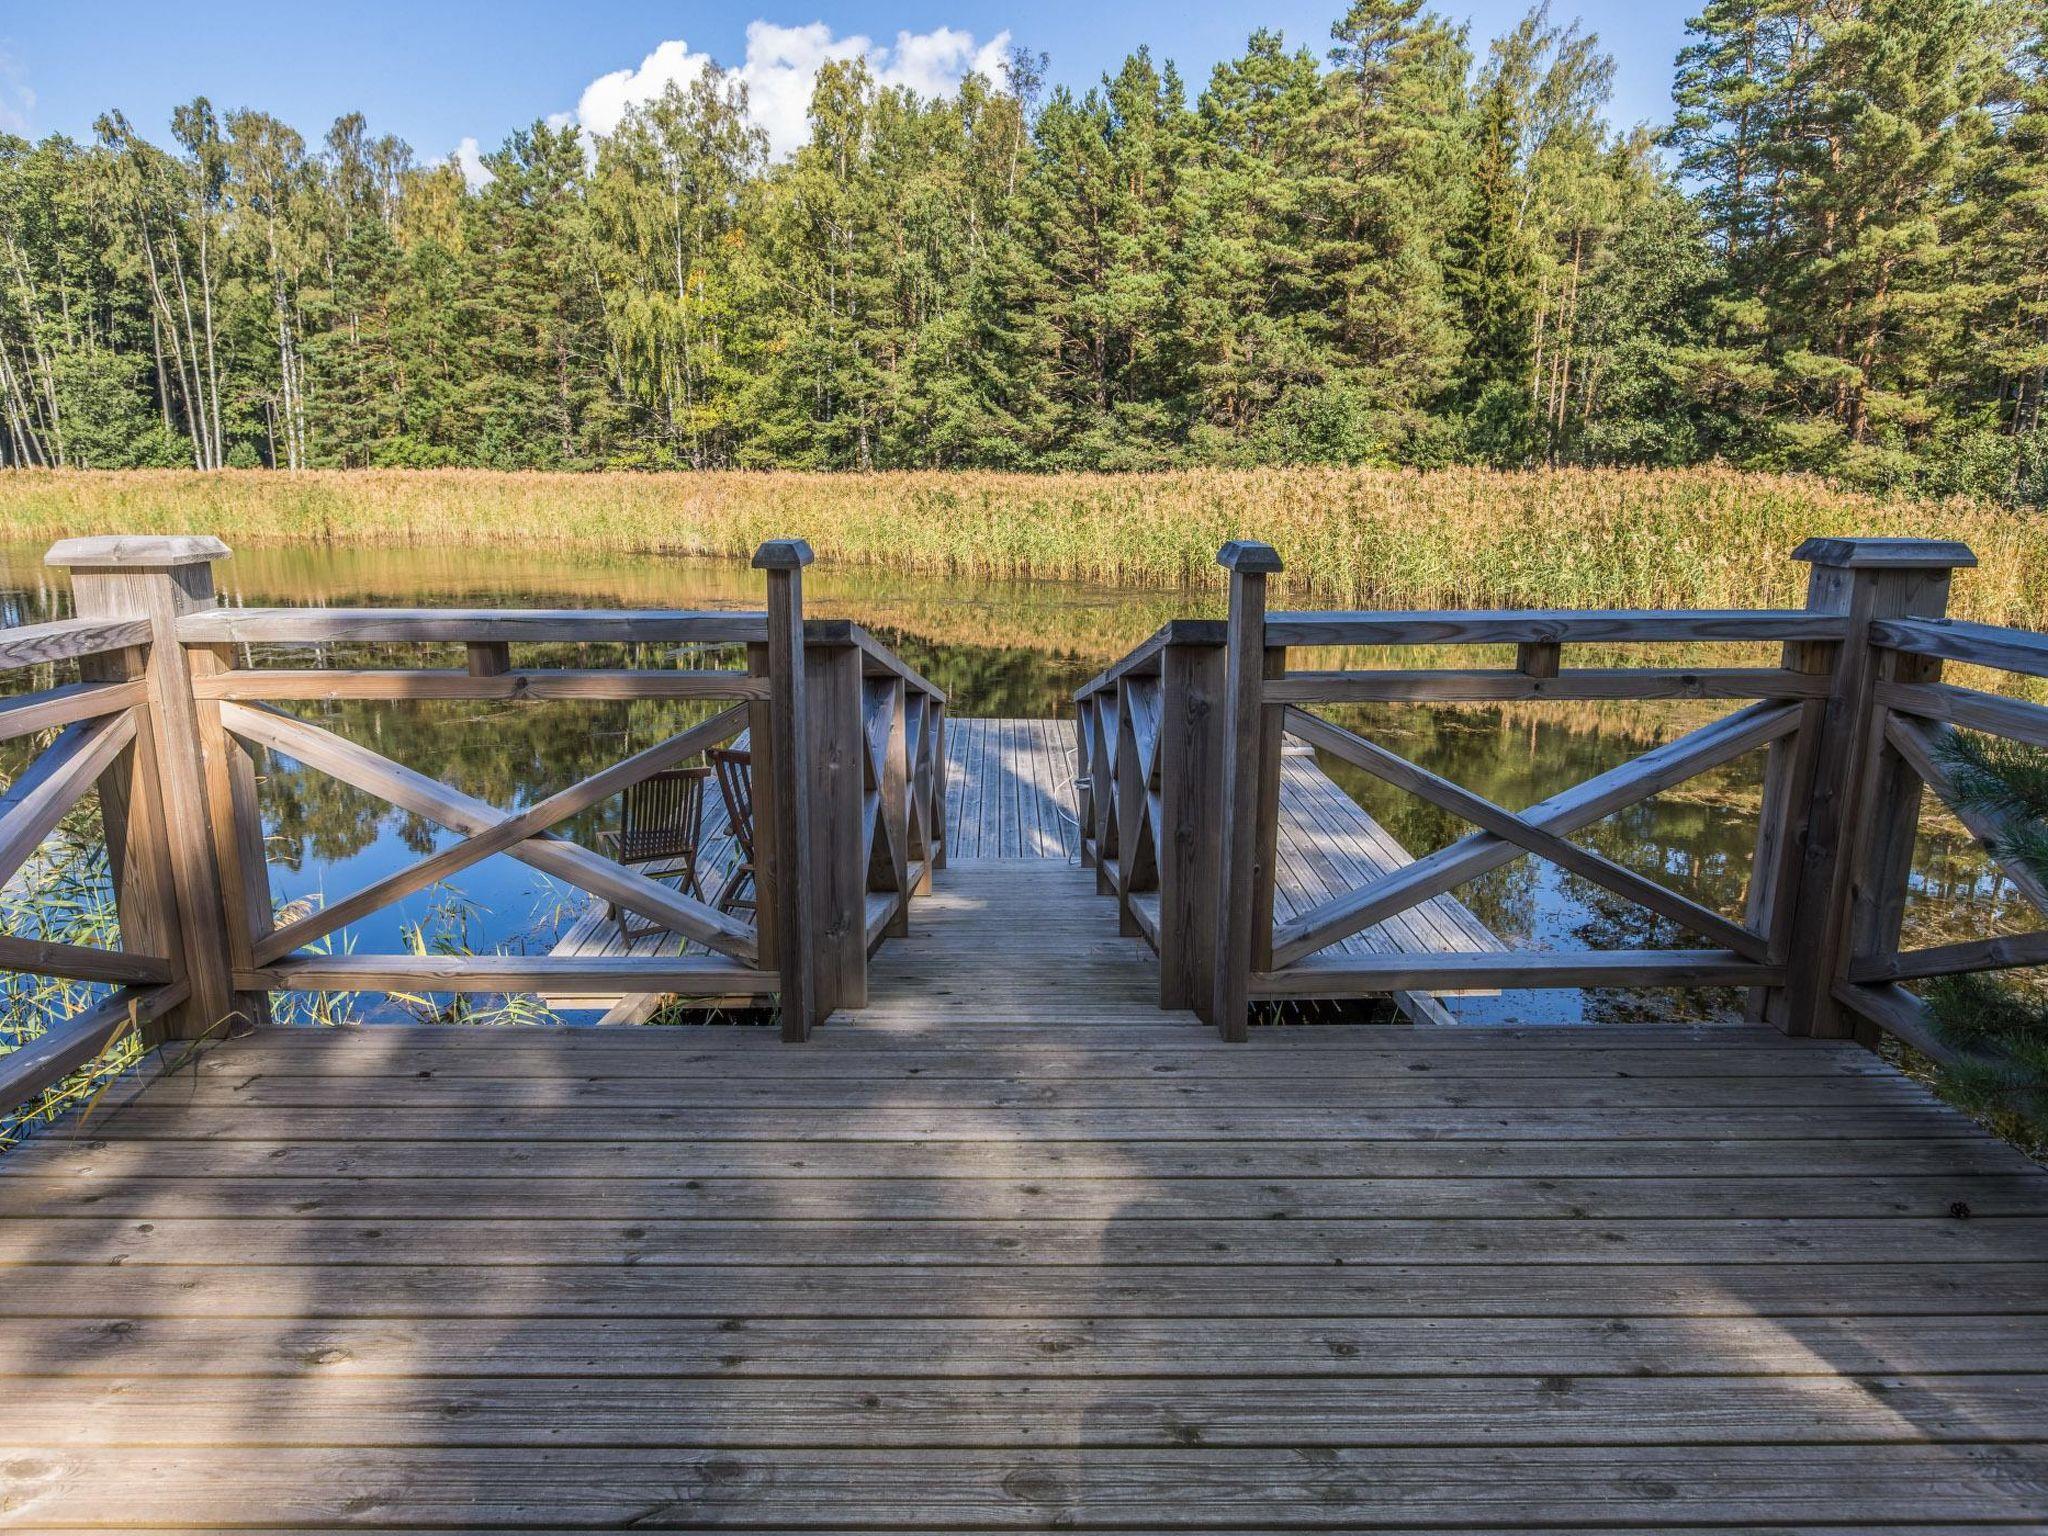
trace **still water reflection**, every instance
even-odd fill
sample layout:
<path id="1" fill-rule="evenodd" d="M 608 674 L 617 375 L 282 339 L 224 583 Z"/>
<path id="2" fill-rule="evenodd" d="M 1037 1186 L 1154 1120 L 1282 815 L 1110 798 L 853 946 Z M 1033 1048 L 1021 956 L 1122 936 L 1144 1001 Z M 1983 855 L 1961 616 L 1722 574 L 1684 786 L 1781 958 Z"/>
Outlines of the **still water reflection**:
<path id="1" fill-rule="evenodd" d="M 1069 716 L 1074 687 L 1175 615 L 1218 612 L 1220 592 L 1123 591 L 1064 583 L 993 583 L 813 567 L 806 579 L 811 613 L 859 619 L 949 693 L 956 715 Z M 224 603 L 255 606 L 758 607 L 759 576 L 738 563 L 468 549 L 246 548 L 217 570 Z M 704 707 L 666 703 L 343 703 L 288 706 L 308 718 L 501 807 L 528 804 L 701 717 Z M 1711 719 L 1718 705 L 1375 706 L 1330 712 L 1411 759 L 1516 810 Z M 258 765 L 275 903 L 317 903 L 367 884 L 454 840 L 453 835 L 288 760 L 268 756 Z M 1614 816 L 1579 835 L 1589 847 L 1733 916 L 1741 915 L 1754 833 L 1761 757 L 1740 761 Z M 502 855 L 351 927 L 342 942 L 365 953 L 405 949 L 546 951 L 585 898 Z M 1543 949 L 1688 946 L 1697 942 L 1661 920 L 1545 863 L 1519 859 L 1455 893 L 1509 943 Z M 1930 817 L 1923 831 L 1910 924 L 1925 936 L 1967 937 L 2006 926 L 2008 898 L 1959 827 Z M 1727 1009 L 1730 995 L 1514 994 L 1459 1003 L 1467 1017 L 1555 1021 Z M 1418 855 L 1470 830 L 1447 815 L 1329 759 L 1323 766 Z M 41 565 L 41 547 L 0 547 L 0 619 L 29 623 L 69 612 L 65 579 Z M 265 665 L 362 664 L 342 650 L 251 655 Z M 600 665 L 623 659 L 616 648 L 566 647 L 534 664 Z M 451 648 L 418 647 L 402 660 L 387 648 L 371 665 L 461 665 Z M 1511 657 L 1471 652 L 1401 657 L 1402 665 L 1507 665 Z M 635 656 L 636 665 L 718 665 L 725 659 L 668 651 Z M 609 812 L 601 807 L 562 830 L 590 842 Z M 438 1004 L 364 1002 L 367 1013 L 415 1012 Z M 1769 660 L 1723 648 L 1710 659 L 1726 666 Z M 1351 654 L 1348 664 L 1392 664 L 1391 655 Z M 1337 658 L 1310 655 L 1300 665 L 1333 665 Z M 1621 651 L 1585 664 L 1632 660 Z"/>

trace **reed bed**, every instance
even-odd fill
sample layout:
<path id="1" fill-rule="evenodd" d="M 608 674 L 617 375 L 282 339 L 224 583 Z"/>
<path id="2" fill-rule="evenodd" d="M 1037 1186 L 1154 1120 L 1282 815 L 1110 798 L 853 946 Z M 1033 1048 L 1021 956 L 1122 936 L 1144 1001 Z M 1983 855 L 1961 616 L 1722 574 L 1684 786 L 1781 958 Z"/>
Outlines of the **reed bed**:
<path id="1" fill-rule="evenodd" d="M 2034 625 L 2048 595 L 2048 519 L 1978 504 L 1880 499 L 1808 478 L 1709 468 L 1685 470 L 1433 471 L 1290 468 L 1129 474 L 883 473 L 546 474 L 473 471 L 12 473 L 0 476 L 0 533 L 23 539 L 92 532 L 212 532 L 233 543 L 316 541 L 379 545 L 494 545 L 744 557 L 765 537 L 801 534 L 831 563 L 999 579 L 1032 577 L 1168 588 L 1214 583 L 1214 551 L 1226 537 L 1263 537 L 1283 552 L 1288 600 L 1369 607 L 1750 605 L 1798 602 L 1804 573 L 1784 557 L 1801 538 L 1819 534 L 1910 534 L 1966 539 L 1983 568 L 1958 588 L 1956 612 L 1991 622 Z"/>

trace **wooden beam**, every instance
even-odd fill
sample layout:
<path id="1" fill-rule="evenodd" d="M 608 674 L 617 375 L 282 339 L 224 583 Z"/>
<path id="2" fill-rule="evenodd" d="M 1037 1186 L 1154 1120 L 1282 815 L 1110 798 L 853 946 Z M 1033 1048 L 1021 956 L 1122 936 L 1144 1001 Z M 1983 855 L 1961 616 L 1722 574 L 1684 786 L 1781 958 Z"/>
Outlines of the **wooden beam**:
<path id="1" fill-rule="evenodd" d="M 1113 685 L 1126 675 L 1159 673 L 1162 653 L 1167 645 L 1221 647 L 1226 641 L 1226 621 L 1177 619 L 1170 621 L 1117 661 L 1076 690 L 1074 697 L 1079 700 L 1113 689 Z"/>
<path id="2" fill-rule="evenodd" d="M 0 970 L 114 984 L 161 985 L 172 981 L 171 962 L 166 958 L 120 950 L 111 950 L 81 945 L 0 935 Z"/>
<path id="3" fill-rule="evenodd" d="M 1221 817 L 1223 695 L 1226 684 L 1224 653 L 1219 647 L 1171 645 L 1162 658 L 1162 712 L 1159 725 L 1160 801 L 1157 834 L 1160 898 L 1156 943 L 1160 958 L 1160 1007 L 1169 1010 L 1207 1008 L 1213 990 L 1220 865 L 1216 830 Z"/>
<path id="4" fill-rule="evenodd" d="M 1777 668 L 1737 669 L 1618 668 L 1565 670 L 1549 674 L 1506 671 L 1440 669 L 1296 672 L 1269 685 L 1267 700 L 1280 703 L 1467 702 L 1541 700 L 1778 699 L 1817 697 L 1825 691 L 1825 679 Z"/>
<path id="5" fill-rule="evenodd" d="M 804 628 L 806 644 L 849 645 L 861 652 L 863 676 L 887 676 L 901 679 L 909 690 L 940 702 L 947 700 L 945 692 L 929 681 L 859 624 L 848 620 L 806 618 Z"/>
<path id="6" fill-rule="evenodd" d="M 929 819 L 927 828 L 928 848 L 925 883 L 928 889 L 934 871 L 946 868 L 949 848 L 948 813 L 952 790 L 947 753 L 947 738 L 949 727 L 948 707 L 945 701 L 932 701 L 929 710 L 927 751 L 930 757 Z"/>
<path id="7" fill-rule="evenodd" d="M 18 776 L 0 800 L 0 884 L 12 878 L 124 748 L 135 739 L 136 719 L 133 710 L 68 726 L 46 750 Z"/>
<path id="8" fill-rule="evenodd" d="M 141 956 L 168 956 L 166 983 L 186 985 L 188 947 L 173 873 L 157 746 L 148 708 L 135 710 L 136 737 L 99 778 L 97 791 L 123 949 Z M 142 646 L 79 659 L 80 676 L 107 684 L 136 686 L 147 699 L 148 650 Z"/>
<path id="9" fill-rule="evenodd" d="M 1930 1019 L 1924 1002 L 1897 985 L 1867 985 L 1842 980 L 1835 985 L 1835 1001 L 1876 1028 L 1890 1034 L 1946 1067 L 1971 1059 L 1970 1054 L 1941 1040 Z"/>
<path id="10" fill-rule="evenodd" d="M 2048 750 L 2048 708 L 2016 699 L 1945 683 L 1917 684 L 1882 682 L 1877 687 L 1878 702 L 1889 709 L 1954 726 L 2010 739 Z"/>
<path id="11" fill-rule="evenodd" d="M 474 992 L 579 994 L 646 993 L 694 996 L 763 995 L 778 990 L 776 974 L 708 956 L 645 957 L 635 956 L 560 957 L 516 956 L 308 955 L 277 961 L 236 975 L 237 986 L 260 990 Z"/>
<path id="12" fill-rule="evenodd" d="M 207 652 L 190 655 L 177 638 L 180 623 L 213 612 L 215 599 L 213 564 L 230 553 L 218 540 L 199 536 L 63 540 L 46 555 L 47 563 L 68 568 L 79 613 L 104 620 L 146 620 L 149 640 L 144 674 L 149 698 L 147 737 L 153 752 L 160 814 L 150 824 L 159 838 L 181 942 L 176 968 L 190 995 L 164 1018 L 167 1034 L 198 1039 L 237 1016 L 252 1024 L 266 1021 L 264 998 L 234 992 L 229 973 L 250 937 L 255 908 L 268 918 L 269 900 L 259 863 L 252 872 L 244 863 L 254 797 L 215 794 L 230 766 L 206 746 L 219 744 L 210 711 L 192 696 L 193 675 L 217 664 Z"/>
<path id="13" fill-rule="evenodd" d="M 868 761 L 863 706 L 866 684 L 859 651 L 848 644 L 803 644 L 806 773 L 799 793 L 808 862 L 803 873 L 810 959 L 812 1026 L 836 1011 L 864 1006 L 867 998 L 867 954 L 869 842 L 872 809 L 867 788 Z"/>
<path id="14" fill-rule="evenodd" d="M 567 609 L 557 610 L 338 608 L 238 609 L 216 609 L 188 616 L 179 623 L 179 638 L 187 644 L 240 643 L 300 644 L 357 643 L 495 643 L 744 644 L 762 639 L 765 621 L 760 613 L 705 611 Z"/>
<path id="15" fill-rule="evenodd" d="M 223 704 L 224 721 L 236 735 L 265 746 L 444 827 L 472 837 L 503 824 L 509 814 L 323 729 L 263 707 Z M 752 935 L 745 926 L 643 875 L 567 840 L 543 834 L 506 849 L 510 856 L 719 952 L 730 954 Z"/>
<path id="16" fill-rule="evenodd" d="M 1536 826 L 1495 803 L 1349 731 L 1295 708 L 1287 713 L 1288 730 L 1297 737 L 1522 848 L 1653 911 L 1751 960 L 1762 961 L 1768 952 L 1765 940 L 1724 916 L 1601 855 Z"/>
<path id="17" fill-rule="evenodd" d="M 1762 874 L 1775 882 L 1762 926 L 1789 967 L 1783 992 L 1752 1001 L 1755 1011 L 1787 1033 L 1832 1038 L 1854 1033 L 1855 1021 L 1843 1017 L 1832 995 L 1852 952 L 1894 949 L 1908 871 L 1920 787 L 1885 743 L 1873 691 L 1901 658 L 1871 644 L 1874 622 L 1943 611 L 1953 569 L 1969 561 L 1968 551 L 1943 541 L 1824 539 L 1802 543 L 1793 558 L 1809 562 L 1808 609 L 1843 624 L 1841 643 L 1832 656 L 1827 697 L 1816 706 L 1795 779 L 1781 776 L 1774 788 L 1790 799 L 1766 801 L 1766 828 L 1785 820 L 1792 837 L 1778 841 Z"/>
<path id="18" fill-rule="evenodd" d="M 1386 612 L 1274 612 L 1268 619 L 1270 643 L 1280 646 L 1621 643 L 1660 642 L 1839 640 L 1847 629 L 1840 617 L 1803 610 L 1509 610 Z"/>
<path id="19" fill-rule="evenodd" d="M 1481 988 L 1549 988 L 1754 986 L 1782 979 L 1782 967 L 1765 967 L 1727 950 L 1397 954 L 1381 956 L 1348 956 L 1312 960 L 1253 977 L 1253 994 L 1262 997 L 1330 998 L 1404 991 L 1448 992 Z"/>
<path id="20" fill-rule="evenodd" d="M 1798 705 L 1761 703 L 1749 706 L 1533 806 L 1521 814 L 1524 822 L 1555 834 L 1566 835 L 1773 740 L 1797 726 Z M 1275 934 L 1274 965 L 1281 968 L 1522 855 L 1521 848 L 1492 833 L 1479 831 L 1368 885 L 1305 911 Z"/>
<path id="21" fill-rule="evenodd" d="M 195 680 L 195 693 L 204 700 L 330 700 L 345 699 L 518 700 L 746 699 L 762 696 L 766 684 L 735 670 L 643 671 L 616 669 L 535 669 L 489 673 L 435 669 L 407 670 L 348 670 L 282 669 L 230 671 Z"/>
<path id="22" fill-rule="evenodd" d="M 501 641 L 469 642 L 466 647 L 466 670 L 469 675 L 480 678 L 501 676 L 511 672 L 510 643 Z"/>
<path id="23" fill-rule="evenodd" d="M 137 617 L 108 618 L 83 617 L 37 624 L 0 628 L 0 670 L 66 661 L 146 644 L 152 636 L 148 619 Z"/>
<path id="24" fill-rule="evenodd" d="M 96 1059 L 131 1022 L 146 1027 L 184 1001 L 188 989 L 183 982 L 144 990 L 119 992 L 85 1012 L 51 1026 L 42 1035 L 0 1058 L 0 1106 L 17 1107 Z"/>
<path id="25" fill-rule="evenodd" d="M 1874 621 L 1869 633 L 1873 644 L 1903 652 L 2032 676 L 2048 676 L 2048 635 L 1962 620 L 1900 617 Z"/>
<path id="26" fill-rule="evenodd" d="M 1280 558 L 1269 544 L 1234 540 L 1224 545 L 1217 560 L 1230 574 L 1221 735 L 1222 748 L 1215 970 L 1208 1019 L 1228 1041 L 1247 1040 L 1250 975 L 1270 943 L 1271 897 L 1261 902 L 1258 888 L 1262 877 L 1270 891 L 1273 874 L 1270 851 L 1262 875 L 1259 854 L 1272 843 L 1262 835 L 1262 821 L 1277 833 L 1278 729 L 1269 730 L 1264 696 L 1269 639 L 1266 630 L 1266 578 L 1282 569 Z M 1265 911 L 1264 935 L 1257 913 Z M 1126 847 L 1118 858 L 1130 858 Z"/>
<path id="27" fill-rule="evenodd" d="M 1857 985 L 2048 964 L 2048 932 L 2039 931 L 1942 945 L 1851 961 L 1848 980 Z"/>
<path id="28" fill-rule="evenodd" d="M 115 682 L 84 682 L 65 685 L 0 701 L 0 740 L 10 740 L 109 714 L 118 713 L 147 702 L 146 688 L 139 677 Z"/>

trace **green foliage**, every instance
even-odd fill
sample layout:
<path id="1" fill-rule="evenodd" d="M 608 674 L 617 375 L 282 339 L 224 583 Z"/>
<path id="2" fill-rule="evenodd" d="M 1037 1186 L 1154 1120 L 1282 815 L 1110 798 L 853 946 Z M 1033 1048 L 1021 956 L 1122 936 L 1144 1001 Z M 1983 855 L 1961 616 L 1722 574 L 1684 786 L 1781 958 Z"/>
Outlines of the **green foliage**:
<path id="1" fill-rule="evenodd" d="M 2048 1004 L 2038 987 L 1982 973 L 1935 978 L 1925 996 L 1937 1033 L 1961 1054 L 1943 1070 L 1941 1085 L 1957 1102 L 1976 1112 L 2007 1116 L 2030 1127 L 2037 1138 L 2048 1132 Z M 1940 756 L 1961 806 L 1987 817 L 2002 830 L 1988 842 L 1991 852 L 2010 865 L 2048 881 L 2048 753 L 2003 739 L 1951 731 L 1941 743 Z"/>
<path id="2" fill-rule="evenodd" d="M 1042 56 L 933 100 L 878 83 L 858 59 L 819 72 L 807 144 L 772 163 L 738 77 L 710 68 L 631 110 L 607 138 L 536 122 L 487 157 L 480 187 L 345 115 L 315 144 L 262 112 L 219 113 L 202 97 L 173 111 L 167 152 L 110 111 L 89 144 L 0 138 L 0 464 L 41 466 L 962 469 L 1151 469 L 1205 465 L 1738 465 L 1824 472 L 1870 487 L 2048 504 L 2048 55 L 2041 0 L 1712 0 L 1680 53 L 1667 167 L 1648 136 L 1606 122 L 1613 67 L 1593 36 L 1538 7 L 1482 50 L 1423 0 L 1352 0 L 1320 55 L 1261 29 L 1193 95 L 1171 65 L 1140 48 L 1088 90 L 1042 92 Z"/>

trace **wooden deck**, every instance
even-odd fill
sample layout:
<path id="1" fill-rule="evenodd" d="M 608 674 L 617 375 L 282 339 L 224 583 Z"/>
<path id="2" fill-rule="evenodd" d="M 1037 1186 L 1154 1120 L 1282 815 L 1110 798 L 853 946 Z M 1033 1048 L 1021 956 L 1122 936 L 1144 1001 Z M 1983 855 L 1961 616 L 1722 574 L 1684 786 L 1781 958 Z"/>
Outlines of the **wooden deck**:
<path id="1" fill-rule="evenodd" d="M 954 867 L 989 861 L 1075 864 L 1078 850 L 1072 722 L 1046 719 L 962 718 L 947 727 L 948 797 L 945 827 L 949 860 Z M 1296 742 L 1283 760 L 1276 911 L 1284 919 L 1412 861 L 1406 850 L 1319 768 L 1313 754 Z M 947 906 L 944 885 L 935 904 L 919 907 L 908 944 L 919 975 L 937 989 L 960 975 L 984 975 L 1010 951 L 1039 957 L 1028 936 L 1089 923 L 1093 939 L 1114 931 L 1115 912 L 1038 900 L 1029 918 L 999 916 L 982 925 L 946 923 L 944 934 L 964 944 L 941 959 L 930 935 L 917 930 Z M 1332 946 L 1332 954 L 1501 951 L 1506 947 L 1472 912 L 1452 897 L 1442 895 Z M 550 951 L 560 957 L 670 954 L 685 949 L 671 934 L 644 934 L 627 944 L 603 902 L 592 900 Z M 710 889 L 732 855 L 723 805 L 708 796 L 701 870 Z M 660 1000 L 604 996 L 549 996 L 556 1008 L 613 1010 L 608 1023 L 642 1022 Z M 1453 1006 L 1433 996 L 1403 992 L 1398 1003 L 1416 1022 L 1453 1023 Z M 1092 889 L 1092 880 L 1020 884 L 1020 891 L 1073 893 Z M 900 970 L 905 957 L 884 952 L 875 964 Z M 644 866 L 656 876 L 672 872 L 672 865 Z M 1105 1005 L 1120 1008 L 1124 992 L 1114 991 Z"/>
<path id="2" fill-rule="evenodd" d="M 951 790 L 946 819 L 949 858 L 1078 859 L 1079 831 L 1075 813 L 1073 728 L 1070 720 L 961 718 L 949 721 L 947 749 Z"/>
<path id="3" fill-rule="evenodd" d="M 1261 1031 L 1239 1048 L 1156 1015 L 1082 1030 L 924 1019 L 828 1026 L 808 1047 L 782 1047 L 766 1029 L 274 1032 L 209 1050 L 199 1069 L 0 1159 L 0 1358 L 10 1406 L 0 1503 L 14 1529 L 1384 1530 L 1941 1531 L 2048 1521 L 2048 1177 L 1854 1045 L 1803 1043 L 1752 1027 Z"/>

